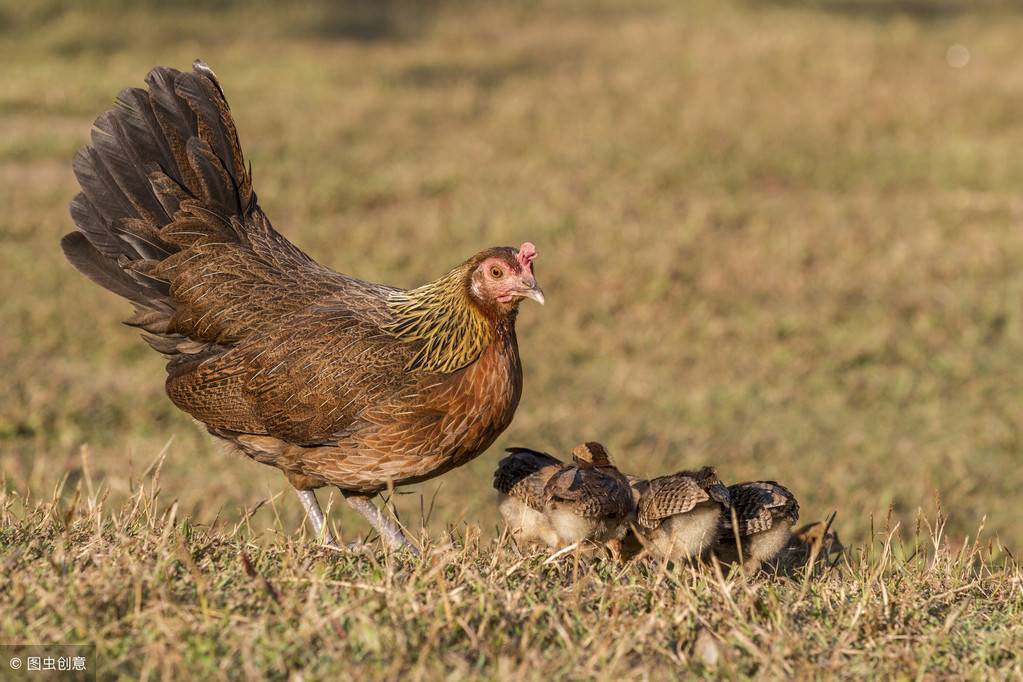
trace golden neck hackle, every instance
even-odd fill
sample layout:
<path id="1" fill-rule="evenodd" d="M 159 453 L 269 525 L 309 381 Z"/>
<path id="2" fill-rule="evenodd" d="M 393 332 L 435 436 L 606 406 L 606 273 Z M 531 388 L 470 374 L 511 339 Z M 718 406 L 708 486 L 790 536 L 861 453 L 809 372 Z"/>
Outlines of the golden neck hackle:
<path id="1" fill-rule="evenodd" d="M 395 318 L 383 328 L 398 338 L 410 341 L 423 340 L 425 344 L 405 367 L 407 371 L 420 369 L 431 372 L 450 373 L 467 366 L 478 359 L 495 338 L 494 327 L 484 314 L 470 299 L 466 284 L 467 273 L 460 269 L 456 269 L 436 281 L 415 289 L 392 293 L 387 303 Z"/>

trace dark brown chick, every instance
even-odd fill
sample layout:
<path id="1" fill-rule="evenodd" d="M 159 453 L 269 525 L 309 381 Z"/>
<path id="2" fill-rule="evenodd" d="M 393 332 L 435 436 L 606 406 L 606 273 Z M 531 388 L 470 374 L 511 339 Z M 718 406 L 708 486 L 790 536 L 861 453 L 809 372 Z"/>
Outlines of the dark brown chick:
<path id="1" fill-rule="evenodd" d="M 676 563 L 695 561 L 706 557 L 720 537 L 726 512 L 729 507 L 729 491 L 720 480 L 713 467 L 704 467 L 697 471 L 684 471 L 656 478 L 634 487 L 640 493 L 637 505 L 637 526 L 642 541 L 658 555 Z"/>
<path id="2" fill-rule="evenodd" d="M 513 539 L 518 547 L 534 541 L 543 543 L 550 547 L 558 547 L 560 541 L 547 513 L 545 487 L 552 477 L 566 466 L 562 461 L 545 453 L 523 448 L 508 448 L 509 455 L 500 461 L 494 475 L 494 487 L 498 492 L 499 509 Z"/>
<path id="3" fill-rule="evenodd" d="M 544 496 L 547 516 L 557 536 L 559 548 L 578 543 L 598 546 L 606 545 L 616 557 L 620 555 L 620 544 L 628 529 L 630 518 L 635 512 L 631 490 L 625 476 L 618 470 L 606 448 L 598 442 L 588 442 L 577 446 L 573 452 L 573 463 L 554 473 L 544 487 Z"/>
<path id="4" fill-rule="evenodd" d="M 758 571 L 764 563 L 773 560 L 787 545 L 791 536 L 791 527 L 798 519 L 799 506 L 795 497 L 784 487 L 773 481 L 757 481 L 737 484 L 729 487 L 732 510 L 739 524 L 733 527 L 731 514 L 726 515 L 723 533 L 713 552 L 721 562 L 735 563 L 742 559 L 748 574 Z"/>
<path id="5" fill-rule="evenodd" d="M 532 274 L 533 244 L 485 249 L 430 284 L 410 290 L 365 282 L 320 266 L 274 230 L 258 205 L 224 93 L 213 70 L 197 60 L 188 74 L 160 66 L 147 75 L 148 89 L 126 88 L 118 95 L 116 107 L 97 118 L 91 143 L 76 154 L 73 167 L 82 191 L 71 200 L 70 211 L 78 230 L 65 236 L 60 245 L 71 264 L 92 281 L 131 301 L 137 313 L 126 322 L 149 333 L 145 339 L 168 360 L 166 390 L 174 404 L 195 418 L 213 437 L 259 462 L 279 468 L 296 489 L 319 534 L 325 523 L 312 489 L 336 485 L 392 547 L 406 544 L 399 530 L 380 514 L 369 498 L 386 488 L 424 481 L 466 463 L 487 449 L 510 423 L 521 395 L 522 377 L 514 324 L 521 299 L 545 300 Z"/>

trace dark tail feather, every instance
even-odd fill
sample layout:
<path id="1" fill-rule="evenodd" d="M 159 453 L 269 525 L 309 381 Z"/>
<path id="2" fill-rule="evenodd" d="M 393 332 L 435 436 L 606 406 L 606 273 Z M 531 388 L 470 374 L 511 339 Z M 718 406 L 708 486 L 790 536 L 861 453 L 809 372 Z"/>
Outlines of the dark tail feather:
<path id="1" fill-rule="evenodd" d="M 159 264 L 196 242 L 208 241 L 249 243 L 251 237 L 244 232 L 244 220 L 255 207 L 255 198 L 229 107 L 214 72 L 197 60 L 189 74 L 157 66 L 145 77 L 149 89 L 126 88 L 119 94 L 114 108 L 97 117 L 90 145 L 76 153 L 72 166 L 82 190 L 70 203 L 70 213 L 79 231 L 64 236 L 61 246 L 70 263 L 92 281 L 134 303 L 138 313 L 127 323 L 157 334 L 164 333 L 174 312 L 169 283 L 159 275 Z"/>
<path id="2" fill-rule="evenodd" d="M 208 66 L 198 61 L 193 65 L 198 78 L 178 79 L 175 92 L 188 102 L 196 116 L 200 134 L 198 139 L 206 143 L 201 150 L 204 155 L 209 155 L 197 169 L 204 168 L 208 176 L 223 176 L 218 184 L 212 185 L 222 191 L 230 190 L 229 196 L 224 194 L 223 204 L 233 214 L 244 215 L 254 202 L 250 179 L 230 110 L 216 76 Z M 199 172 L 199 180 L 203 181 L 203 173 Z"/>
<path id="3" fill-rule="evenodd" d="M 158 300 L 148 294 L 131 275 L 131 271 L 121 268 L 117 262 L 106 257 L 91 244 L 85 234 L 78 232 L 73 232 L 64 236 L 61 241 L 61 247 L 65 256 L 73 266 L 90 280 L 106 289 L 127 299 L 139 307 L 150 309 L 158 305 Z"/>

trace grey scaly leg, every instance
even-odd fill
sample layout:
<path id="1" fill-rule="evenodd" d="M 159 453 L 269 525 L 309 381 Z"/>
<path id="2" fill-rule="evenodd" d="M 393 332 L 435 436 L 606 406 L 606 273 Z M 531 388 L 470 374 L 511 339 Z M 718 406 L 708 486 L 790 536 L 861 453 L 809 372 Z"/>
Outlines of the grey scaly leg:
<path id="1" fill-rule="evenodd" d="M 342 492 L 349 504 L 362 515 L 379 534 L 386 547 L 393 549 L 405 548 L 416 556 L 421 556 L 420 552 L 412 545 L 408 541 L 400 530 L 391 519 L 386 518 L 368 496 Z"/>
<path id="2" fill-rule="evenodd" d="M 325 517 L 318 503 L 314 490 L 295 490 L 306 512 L 307 517 L 313 526 L 317 539 L 322 538 L 324 543 L 330 545 L 334 545 L 335 541 L 327 526 Z"/>

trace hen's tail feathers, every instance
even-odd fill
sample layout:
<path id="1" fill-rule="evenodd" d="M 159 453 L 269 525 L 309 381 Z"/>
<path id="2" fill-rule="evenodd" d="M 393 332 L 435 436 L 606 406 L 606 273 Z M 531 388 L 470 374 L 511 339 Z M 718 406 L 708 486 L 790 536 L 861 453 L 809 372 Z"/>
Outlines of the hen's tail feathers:
<path id="1" fill-rule="evenodd" d="M 171 299 L 169 279 L 161 274 L 161 264 L 193 245 L 211 242 L 251 243 L 243 222 L 257 204 L 228 104 L 214 72 L 198 60 L 189 74 L 166 67 L 156 67 L 145 77 L 149 89 L 125 88 L 117 97 L 115 108 L 102 114 L 95 122 L 90 145 L 78 151 L 72 166 L 82 190 L 70 202 L 70 212 L 78 230 L 63 237 L 61 247 L 69 262 L 91 281 L 133 302 L 137 314 L 126 323 L 156 334 L 166 334 L 175 307 Z M 168 339 L 147 339 L 161 352 L 180 352 L 180 336 L 172 333 Z"/>

